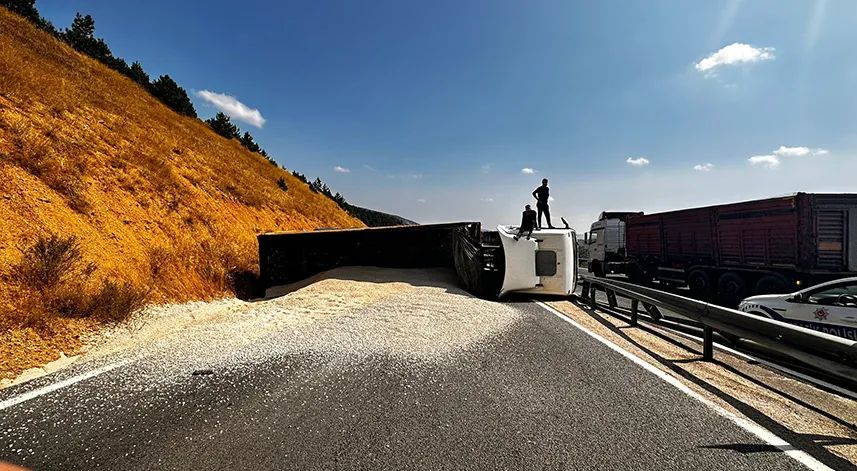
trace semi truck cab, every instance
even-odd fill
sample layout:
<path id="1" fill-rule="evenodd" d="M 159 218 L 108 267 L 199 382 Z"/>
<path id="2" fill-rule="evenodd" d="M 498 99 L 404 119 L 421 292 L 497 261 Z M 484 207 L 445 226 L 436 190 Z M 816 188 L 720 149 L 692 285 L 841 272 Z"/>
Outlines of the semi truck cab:
<path id="1" fill-rule="evenodd" d="M 534 231 L 529 239 L 521 236 L 518 240 L 514 239 L 518 232 L 519 227 L 502 225 L 497 229 L 502 246 L 505 269 L 501 288 L 499 294 L 500 298 L 512 292 L 517 292 L 566 296 L 571 295 L 575 289 L 577 280 L 577 237 L 574 229 L 568 228 L 543 229 Z"/>
<path id="2" fill-rule="evenodd" d="M 643 212 L 605 212 L 601 213 L 598 220 L 592 224 L 589 232 L 584 235 L 584 241 L 589 249 L 589 258 L 587 262 L 588 270 L 596 276 L 603 276 L 609 273 L 622 273 L 626 256 L 625 219 L 630 216 L 643 215 Z"/>

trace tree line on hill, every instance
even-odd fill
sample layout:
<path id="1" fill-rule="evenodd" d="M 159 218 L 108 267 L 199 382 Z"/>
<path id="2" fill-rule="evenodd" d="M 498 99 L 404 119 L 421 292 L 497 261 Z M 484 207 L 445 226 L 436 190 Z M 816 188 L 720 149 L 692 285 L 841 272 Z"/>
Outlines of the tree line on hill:
<path id="1" fill-rule="evenodd" d="M 43 30 L 66 43 L 76 50 L 97 60 L 128 77 L 139 84 L 167 106 L 180 114 L 191 117 L 197 117 L 196 111 L 185 89 L 181 87 L 168 75 L 163 75 L 152 81 L 139 62 L 134 62 L 129 66 L 123 58 L 114 56 L 106 42 L 101 38 L 95 38 L 95 21 L 91 15 L 83 15 L 77 13 L 70 27 L 61 30 L 56 28 L 51 21 L 41 16 L 35 6 L 36 0 L 0 0 L 0 5 L 27 19 Z"/>
<path id="2" fill-rule="evenodd" d="M 0 0 L 0 5 L 28 20 L 35 25 L 78 51 L 91 57 L 133 80 L 169 108 L 182 115 L 198 119 L 197 113 L 185 89 L 180 86 L 168 75 L 163 75 L 153 81 L 139 62 L 135 61 L 129 66 L 123 58 L 114 56 L 104 39 L 95 37 L 95 21 L 90 14 L 84 15 L 77 13 L 70 27 L 61 30 L 56 28 L 51 21 L 41 16 L 35 6 L 36 0 Z M 309 186 L 310 190 L 330 198 L 341 208 L 370 227 L 390 225 L 412 224 L 412 222 L 396 216 L 350 205 L 340 193 L 333 193 L 327 185 L 319 178 L 310 183 L 306 176 L 296 171 L 292 171 L 293 176 Z M 235 139 L 244 147 L 250 151 L 259 154 L 273 165 L 278 166 L 273 158 L 258 144 L 250 133 L 245 131 L 242 135 L 240 128 L 232 122 L 226 114 L 218 112 L 215 116 L 205 121 L 214 132 L 228 139 Z M 285 182 L 282 178 L 277 182 L 281 189 L 288 191 Z"/>

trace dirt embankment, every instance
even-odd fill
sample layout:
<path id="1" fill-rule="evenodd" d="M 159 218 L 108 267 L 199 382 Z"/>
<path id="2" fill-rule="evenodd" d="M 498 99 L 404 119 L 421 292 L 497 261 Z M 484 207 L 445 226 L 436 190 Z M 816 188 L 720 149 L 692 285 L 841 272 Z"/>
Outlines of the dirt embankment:
<path id="1" fill-rule="evenodd" d="M 50 234 L 78 237 L 82 259 L 96 268 L 82 290 L 85 296 L 96 296 L 108 280 L 127 283 L 146 293 L 148 302 L 181 302 L 217 297 L 229 292 L 232 274 L 257 270 L 256 233 L 277 230 L 310 230 L 317 227 L 358 227 L 363 225 L 327 198 L 314 192 L 289 173 L 242 147 L 238 142 L 220 137 L 199 120 L 181 116 L 167 108 L 130 79 L 77 52 L 0 7 L 0 198 L 0 377 L 9 377 L 29 367 L 78 352 L 87 333 L 102 324 L 98 319 L 70 318 L 31 300 L 40 299 L 13 268 L 23 260 L 20 248 Z M 283 178 L 287 189 L 276 183 Z"/>

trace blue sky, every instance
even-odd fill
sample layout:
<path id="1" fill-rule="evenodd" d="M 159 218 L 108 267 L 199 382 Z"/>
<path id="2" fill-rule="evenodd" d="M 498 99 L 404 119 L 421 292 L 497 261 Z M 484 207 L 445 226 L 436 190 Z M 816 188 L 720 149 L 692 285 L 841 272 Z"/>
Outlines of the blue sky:
<path id="1" fill-rule="evenodd" d="M 97 35 L 106 39 L 116 56 L 140 61 L 151 76 L 168 73 L 190 92 L 202 118 L 215 114 L 218 107 L 196 94 L 203 91 L 229 96 L 258 113 L 255 118 L 215 99 L 281 163 L 313 177 L 319 176 L 353 203 L 402 215 L 421 222 L 478 220 L 489 226 L 516 221 L 542 176 L 551 179 L 554 217 L 563 215 L 582 233 L 601 210 L 642 210 L 648 212 L 804 191 L 853 191 L 857 144 L 857 30 L 853 26 L 857 4 L 851 0 L 657 0 L 417 1 L 413 0 L 280 2 L 170 1 L 125 2 L 38 0 L 39 11 L 59 27 L 67 26 L 77 11 L 94 15 Z"/>

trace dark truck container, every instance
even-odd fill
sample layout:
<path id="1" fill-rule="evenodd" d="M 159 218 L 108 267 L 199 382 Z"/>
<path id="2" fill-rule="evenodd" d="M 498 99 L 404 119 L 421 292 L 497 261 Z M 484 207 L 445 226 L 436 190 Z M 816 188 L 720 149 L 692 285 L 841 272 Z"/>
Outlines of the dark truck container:
<path id="1" fill-rule="evenodd" d="M 687 285 L 695 297 L 733 305 L 751 294 L 777 294 L 786 293 L 832 279 L 857 275 L 857 194 L 820 194 L 798 193 L 791 196 L 629 217 L 626 222 L 627 265 L 624 269 L 633 282 L 645 282 L 656 279 L 665 284 Z"/>

